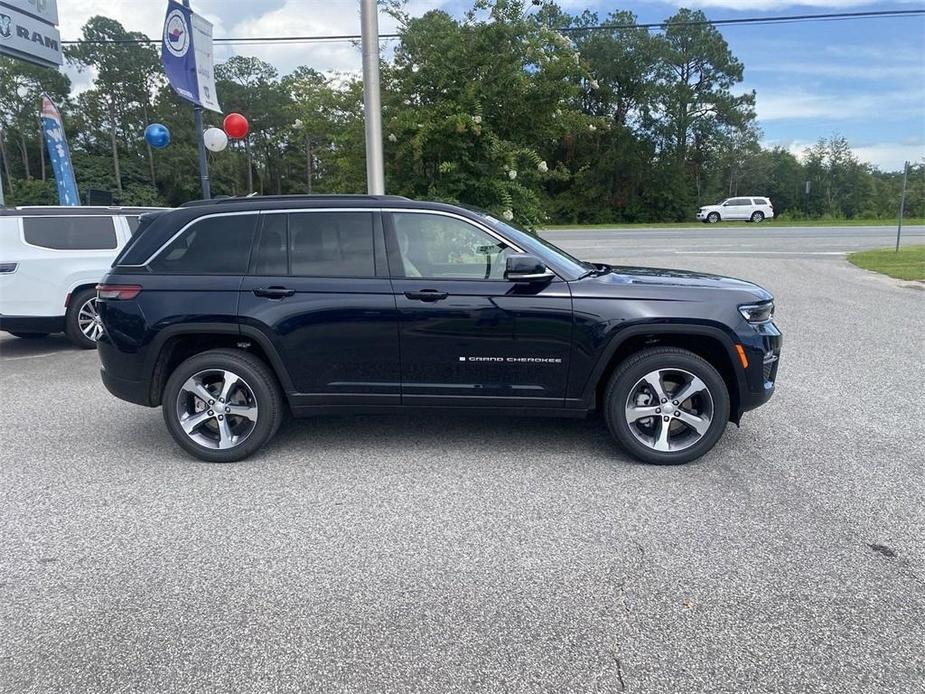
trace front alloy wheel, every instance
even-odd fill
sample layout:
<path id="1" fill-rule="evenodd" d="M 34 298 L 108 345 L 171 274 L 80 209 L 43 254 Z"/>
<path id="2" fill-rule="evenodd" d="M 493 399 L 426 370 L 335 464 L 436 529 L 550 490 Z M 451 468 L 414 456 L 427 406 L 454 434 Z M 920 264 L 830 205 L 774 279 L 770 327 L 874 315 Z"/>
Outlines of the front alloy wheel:
<path id="1" fill-rule="evenodd" d="M 658 369 L 643 376 L 631 389 L 625 405 L 626 422 L 636 439 L 653 450 L 662 452 L 681 451 L 697 443 L 709 430 L 713 415 L 713 400 L 709 390 L 700 378 L 689 372 L 678 369 Z"/>
<path id="2" fill-rule="evenodd" d="M 712 212 L 707 215 L 707 223 L 714 224 L 720 221 L 720 214 L 716 212 Z"/>
<path id="3" fill-rule="evenodd" d="M 255 452 L 271 439 L 281 425 L 284 404 L 275 375 L 264 361 L 246 351 L 233 349 L 215 349 L 198 354 L 181 363 L 168 378 L 161 398 L 163 414 L 167 427 L 174 439 L 185 451 L 202 460 L 222 463 L 242 460 Z"/>
<path id="4" fill-rule="evenodd" d="M 714 366 L 698 355 L 687 350 L 671 347 L 661 347 L 644 350 L 628 358 L 616 368 L 605 394 L 605 415 L 609 429 L 621 447 L 634 457 L 644 462 L 660 464 L 680 464 L 694 460 L 709 451 L 721 437 L 729 418 L 730 402 L 725 382 Z"/>

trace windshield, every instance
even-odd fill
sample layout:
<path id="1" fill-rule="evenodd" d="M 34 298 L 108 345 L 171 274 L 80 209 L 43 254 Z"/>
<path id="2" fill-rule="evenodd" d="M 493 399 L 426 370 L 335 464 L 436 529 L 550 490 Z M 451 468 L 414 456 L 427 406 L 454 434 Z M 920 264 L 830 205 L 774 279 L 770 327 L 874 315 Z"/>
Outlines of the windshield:
<path id="1" fill-rule="evenodd" d="M 559 264 L 576 277 L 582 276 L 590 270 L 597 269 L 590 263 L 581 261 L 543 238 L 509 222 L 502 221 L 482 210 L 469 208 L 492 226 L 500 231 L 525 249 L 545 260 L 550 254 L 554 255 Z"/>

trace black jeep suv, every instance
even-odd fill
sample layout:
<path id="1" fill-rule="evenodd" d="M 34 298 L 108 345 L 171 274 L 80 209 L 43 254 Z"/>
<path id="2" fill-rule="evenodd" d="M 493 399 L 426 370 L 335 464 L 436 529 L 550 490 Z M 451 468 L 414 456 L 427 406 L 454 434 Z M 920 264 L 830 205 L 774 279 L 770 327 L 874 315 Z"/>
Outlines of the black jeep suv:
<path id="1" fill-rule="evenodd" d="M 238 461 L 262 447 L 277 432 L 287 406 L 294 415 L 442 407 L 541 415 L 582 416 L 600 407 L 614 437 L 629 454 L 651 463 L 684 463 L 710 451 L 730 421 L 768 400 L 774 387 L 782 336 L 773 323 L 773 297 L 762 288 L 741 280 L 683 271 L 611 266 L 579 261 L 544 240 L 480 211 L 389 196 L 282 196 L 189 203 L 175 210 L 148 214 L 97 290 L 104 332 L 99 341 L 103 383 L 114 395 L 139 405 L 161 406 L 168 430 L 183 449 L 206 461 Z"/>

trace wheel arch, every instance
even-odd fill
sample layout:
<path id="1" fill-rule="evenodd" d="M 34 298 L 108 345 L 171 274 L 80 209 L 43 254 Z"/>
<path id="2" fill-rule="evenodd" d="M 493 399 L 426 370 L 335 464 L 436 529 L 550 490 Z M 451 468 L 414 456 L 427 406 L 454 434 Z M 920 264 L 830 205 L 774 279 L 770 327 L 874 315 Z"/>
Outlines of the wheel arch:
<path id="1" fill-rule="evenodd" d="M 151 362 L 146 372 L 151 373 L 148 400 L 152 406 L 160 406 L 163 390 L 168 378 L 175 368 L 186 359 L 199 353 L 213 349 L 236 349 L 260 359 L 269 366 L 287 399 L 293 388 L 290 377 L 279 355 L 269 339 L 258 331 L 244 326 L 220 324 L 195 326 L 173 326 L 160 332 L 151 347 Z"/>
<path id="2" fill-rule="evenodd" d="M 687 325 L 642 325 L 625 328 L 610 341 L 584 390 L 583 401 L 588 409 L 595 409 L 603 398 L 610 377 L 619 364 L 631 355 L 649 347 L 668 346 L 685 349 L 703 358 L 716 368 L 725 382 L 730 399 L 730 419 L 737 424 L 742 413 L 744 374 L 737 358 L 734 341 L 723 329 L 714 326 L 701 324 Z"/>
<path id="3" fill-rule="evenodd" d="M 65 295 L 65 304 L 64 302 L 65 309 L 69 309 L 71 306 L 71 299 L 76 294 L 87 289 L 94 289 L 100 283 L 97 281 L 81 281 L 74 285 Z"/>

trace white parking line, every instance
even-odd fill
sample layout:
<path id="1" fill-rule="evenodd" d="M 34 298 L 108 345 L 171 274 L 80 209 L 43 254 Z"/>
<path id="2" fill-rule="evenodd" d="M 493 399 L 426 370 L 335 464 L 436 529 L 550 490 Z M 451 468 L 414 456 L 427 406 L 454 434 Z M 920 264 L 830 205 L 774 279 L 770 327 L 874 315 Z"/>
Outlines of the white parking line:
<path id="1" fill-rule="evenodd" d="M 55 352 L 53 353 L 40 354 L 34 355 L 30 355 L 14 357 L 10 357 L 0 358 L 0 362 L 14 361 L 19 360 L 41 358 L 43 357 L 54 356 L 61 353 L 59 352 Z"/>

